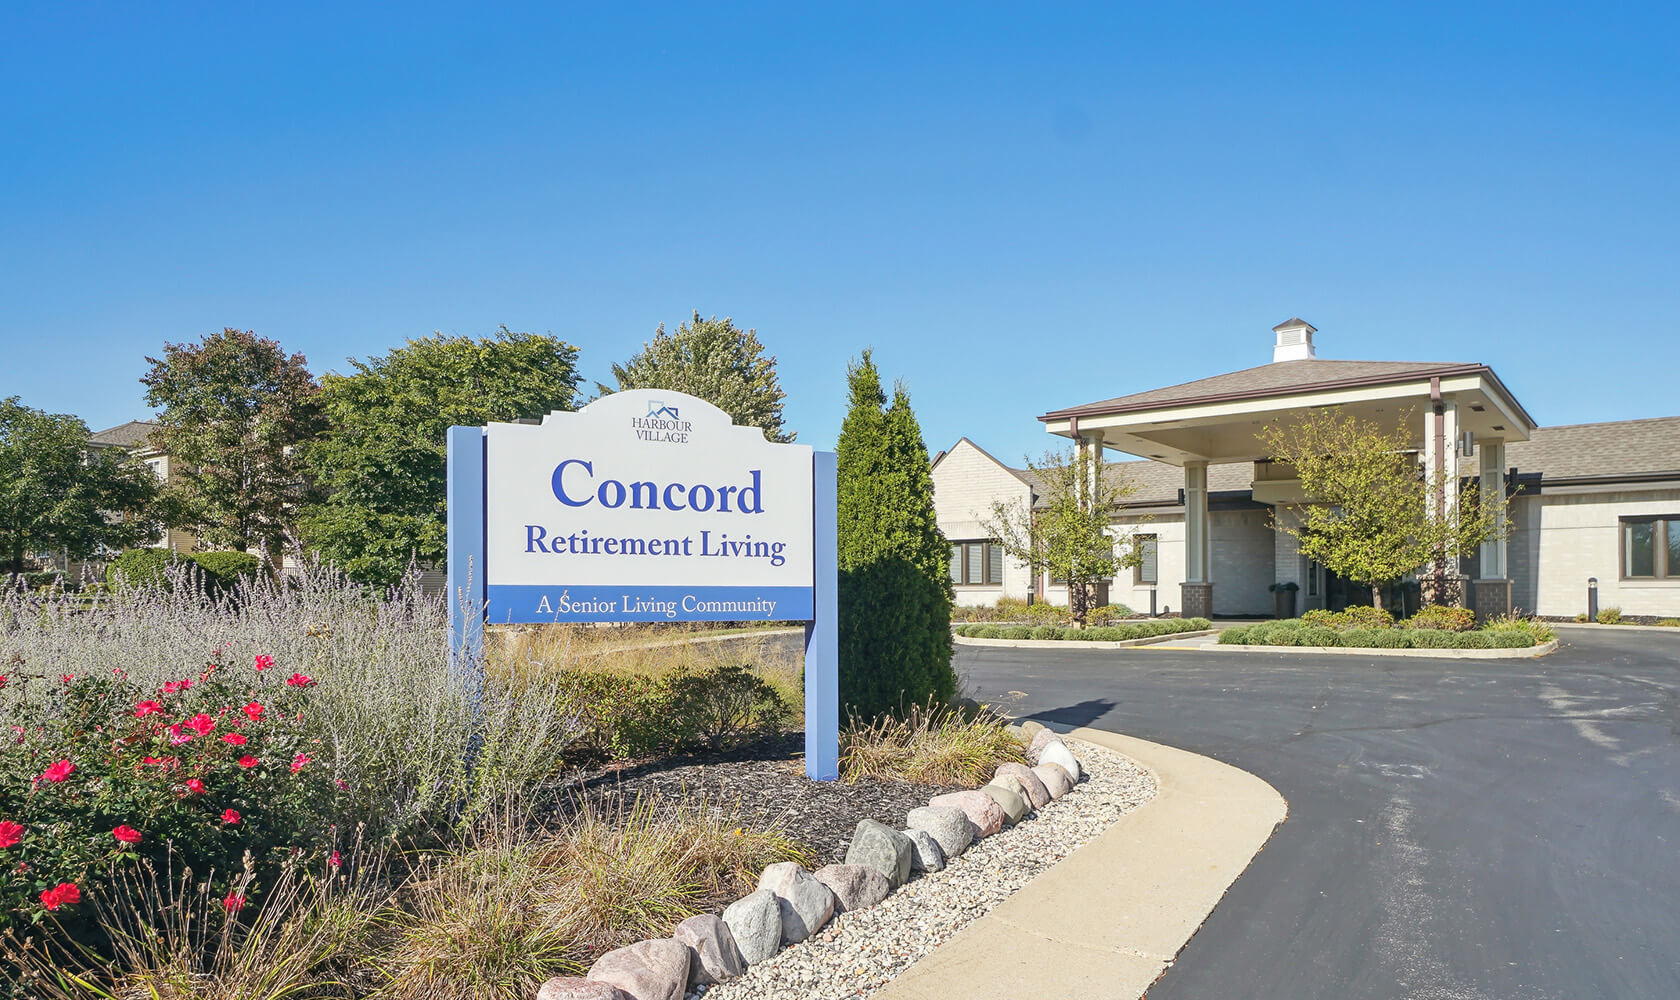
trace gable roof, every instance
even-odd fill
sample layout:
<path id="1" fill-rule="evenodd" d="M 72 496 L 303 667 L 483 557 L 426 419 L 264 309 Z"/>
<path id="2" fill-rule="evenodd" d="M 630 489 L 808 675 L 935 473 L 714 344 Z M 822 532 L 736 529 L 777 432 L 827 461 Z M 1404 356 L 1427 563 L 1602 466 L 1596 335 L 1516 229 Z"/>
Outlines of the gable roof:
<path id="1" fill-rule="evenodd" d="M 1488 366 L 1477 363 L 1451 362 L 1353 361 L 1305 359 L 1277 362 L 1175 385 L 1054 411 L 1039 417 L 1044 421 L 1091 415 L 1120 413 L 1166 406 L 1294 394 L 1304 391 L 1411 381 L 1420 378 L 1465 374 L 1484 374 L 1497 380 Z"/>
<path id="2" fill-rule="evenodd" d="M 949 448 L 939 452 L 930 463 L 930 472 L 935 468 L 961 444 L 966 443 L 976 451 L 1002 469 L 1030 486 L 1034 486 L 1034 481 L 1022 470 L 1008 465 L 998 459 L 989 452 L 967 437 L 963 436 Z"/>
<path id="3" fill-rule="evenodd" d="M 1510 441 L 1506 447 L 1506 466 L 1515 466 L 1519 473 L 1541 473 L 1543 484 L 1565 484 L 1571 481 L 1606 481 L 1680 477 L 1680 416 L 1539 428 L 1532 432 L 1530 441 Z"/>
<path id="4" fill-rule="evenodd" d="M 145 445 L 152 434 L 160 425 L 155 422 L 136 420 L 132 420 L 123 424 L 102 430 L 90 435 L 89 442 L 96 445 L 123 447 L 128 448 Z"/>

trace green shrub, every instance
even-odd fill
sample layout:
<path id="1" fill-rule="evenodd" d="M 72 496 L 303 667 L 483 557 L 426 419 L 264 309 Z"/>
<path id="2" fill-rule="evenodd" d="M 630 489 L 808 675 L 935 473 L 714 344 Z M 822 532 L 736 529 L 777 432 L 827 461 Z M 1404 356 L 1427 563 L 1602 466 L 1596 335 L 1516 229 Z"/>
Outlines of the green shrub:
<path id="1" fill-rule="evenodd" d="M 1583 612 L 1575 615 L 1573 620 L 1578 623 L 1587 623 L 1591 621 L 1590 617 L 1587 613 Z"/>
<path id="2" fill-rule="evenodd" d="M 1475 615 L 1470 609 L 1441 605 L 1431 605 L 1422 608 L 1403 624 L 1404 628 L 1415 630 L 1438 630 L 1456 632 L 1466 632 L 1475 628 Z"/>
<path id="3" fill-rule="evenodd" d="M 1212 623 L 1210 619 L 1199 617 L 1195 617 L 1181 620 L 1187 625 L 1191 631 L 1204 631 L 1212 628 Z"/>
<path id="4" fill-rule="evenodd" d="M 1066 608 L 1043 602 L 1037 602 L 1029 606 L 1022 607 L 1014 617 L 1035 625 L 1065 625 L 1068 619 Z"/>
<path id="5" fill-rule="evenodd" d="M 1249 636 L 1254 626 L 1236 626 L 1220 631 L 1218 638 L 1218 644 L 1244 645 L 1249 643 Z"/>
<path id="6" fill-rule="evenodd" d="M 1072 627 L 1061 628 L 1059 635 L 1059 640 L 1070 641 L 1076 641 L 1084 639 L 1084 630 Z"/>
<path id="7" fill-rule="evenodd" d="M 1531 647 L 1537 644 L 1534 637 L 1526 632 L 1518 630 L 1484 630 L 1483 634 L 1487 637 L 1491 646 L 1495 648 L 1512 648 Z"/>
<path id="8" fill-rule="evenodd" d="M 1376 648 L 1414 648 L 1414 636 L 1428 633 L 1414 633 L 1396 628 L 1390 629 L 1373 630 L 1372 634 L 1375 640 L 1372 645 Z"/>
<path id="9" fill-rule="evenodd" d="M 1059 638 L 1061 630 L 1060 626 L 1047 624 L 1038 626 L 1032 629 L 1031 638 L 1038 640 L 1055 640 Z"/>
<path id="10" fill-rule="evenodd" d="M 1658 621 L 1656 625 L 1660 627 L 1680 627 L 1680 618 L 1666 618 Z"/>
<path id="11" fill-rule="evenodd" d="M 1014 640 L 1031 639 L 1034 630 L 1032 627 L 1024 626 L 1013 626 L 1003 628 L 1000 633 L 1001 638 Z"/>
<path id="12" fill-rule="evenodd" d="M 1457 638 L 1465 633 L 1455 632 L 1442 629 L 1428 628 L 1422 628 L 1411 632 L 1412 647 L 1422 649 L 1441 649 L 1458 648 Z"/>
<path id="13" fill-rule="evenodd" d="M 1300 629 L 1278 624 L 1260 626 L 1256 630 L 1252 641 L 1256 644 L 1274 646 L 1294 646 L 1299 644 Z"/>
<path id="14" fill-rule="evenodd" d="M 1343 618 L 1340 613 L 1320 608 L 1306 610 L 1299 616 L 1299 620 L 1310 624 L 1331 627 L 1335 627 L 1343 622 Z"/>
<path id="15" fill-rule="evenodd" d="M 1599 624 L 1610 625 L 1620 624 L 1622 617 L 1622 613 L 1620 607 L 1607 607 L 1600 610 L 1596 619 Z"/>
<path id="16" fill-rule="evenodd" d="M 1121 628 L 1114 627 L 1087 628 L 1087 640 L 1092 641 L 1118 641 L 1128 637 Z"/>
<path id="17" fill-rule="evenodd" d="M 1002 628 L 994 625 L 985 625 L 975 630 L 972 634 L 975 638 L 990 639 L 1002 638 Z"/>
<path id="18" fill-rule="evenodd" d="M 107 566 L 107 582 L 113 586 L 144 587 L 160 587 L 167 585 L 167 575 L 170 568 L 189 560 L 172 550 L 161 548 L 139 548 L 125 551 Z"/>
<path id="19" fill-rule="evenodd" d="M 1299 645 L 1306 646 L 1333 647 L 1340 645 L 1336 630 L 1326 627 L 1309 627 L 1297 633 L 1299 637 Z"/>
<path id="20" fill-rule="evenodd" d="M 1522 645 L 1532 645 L 1552 641 L 1555 637 L 1555 633 L 1550 624 L 1537 617 L 1525 617 L 1512 614 L 1492 619 L 1485 623 L 1482 630 L 1491 633 L 1517 633 L 1530 637 L 1532 641 Z"/>
<path id="21" fill-rule="evenodd" d="M 243 552 L 229 551 L 196 552 L 189 557 L 204 574 L 204 585 L 213 593 L 228 593 L 234 591 L 240 578 L 254 578 L 261 572 L 262 562 L 256 556 Z"/>
<path id="22" fill-rule="evenodd" d="M 1392 614 L 1385 609 L 1363 606 L 1350 606 L 1341 613 L 1346 624 L 1342 627 L 1385 628 L 1394 627 L 1395 620 Z"/>
<path id="23" fill-rule="evenodd" d="M 1099 626 L 1113 624 L 1132 616 L 1134 612 L 1124 605 L 1110 604 L 1088 609 L 1087 618 L 1088 624 Z"/>
<path id="24" fill-rule="evenodd" d="M 843 704 L 870 718 L 922 704 L 947 702 L 955 692 L 956 678 L 952 665 L 950 546 L 937 525 L 928 453 L 906 389 L 896 386 L 890 401 L 882 387 L 879 372 L 866 350 L 860 362 L 848 366 L 849 407 L 836 445 L 840 693 Z"/>
<path id="25" fill-rule="evenodd" d="M 1457 648 L 1470 649 L 1487 649 L 1492 645 L 1487 634 L 1479 631 L 1455 633 Z"/>
<path id="26" fill-rule="evenodd" d="M 1359 648 L 1372 648 L 1378 646 L 1378 637 L 1383 630 L 1360 627 L 1353 627 L 1340 632 L 1338 638 L 1341 646 Z"/>

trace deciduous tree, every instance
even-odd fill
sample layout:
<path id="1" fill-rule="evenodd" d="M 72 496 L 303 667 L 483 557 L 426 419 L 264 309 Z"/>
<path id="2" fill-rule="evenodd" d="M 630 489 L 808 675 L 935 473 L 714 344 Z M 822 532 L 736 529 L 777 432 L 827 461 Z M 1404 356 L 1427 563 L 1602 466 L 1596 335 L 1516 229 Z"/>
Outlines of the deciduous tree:
<path id="1" fill-rule="evenodd" d="M 41 551 L 61 551 L 78 560 L 95 554 L 102 546 L 117 548 L 142 542 L 155 531 L 146 516 L 157 491 L 157 478 L 148 467 L 118 448 L 98 449 L 90 447 L 88 427 L 70 414 L 52 414 L 25 406 L 17 396 L 0 400 L 0 552 L 12 572 L 23 571 L 27 555 Z"/>
<path id="2" fill-rule="evenodd" d="M 165 517 L 172 526 L 191 528 L 209 545 L 238 550 L 260 549 L 277 570 L 283 541 L 299 506 L 310 497 L 295 449 L 319 431 L 318 386 L 302 353 L 286 353 L 277 341 L 228 327 L 195 343 L 166 344 L 162 358 L 146 358 L 152 367 L 140 381 L 147 387 L 147 403 L 160 409 L 152 443 L 170 457 L 170 472 L 162 495 Z"/>
<path id="3" fill-rule="evenodd" d="M 1263 428 L 1259 435 L 1273 459 L 1294 466 L 1308 501 L 1301 524 L 1278 524 L 1299 540 L 1301 553 L 1351 582 L 1371 588 L 1373 606 L 1382 608 L 1382 588 L 1436 560 L 1454 560 L 1503 531 L 1505 496 L 1482 497 L 1474 484 L 1465 487 L 1438 517 L 1433 502 L 1439 491 L 1460 489 L 1441 474 L 1427 474 L 1418 461 L 1402 419 L 1392 427 L 1327 408 L 1286 423 L 1276 423 Z"/>
<path id="4" fill-rule="evenodd" d="M 849 367 L 850 407 L 837 445 L 838 499 L 840 692 L 843 704 L 857 715 L 871 717 L 933 701 L 944 703 L 955 693 L 955 677 L 951 667 L 949 544 L 936 524 L 929 457 L 905 387 L 897 385 L 889 405 L 869 351 Z"/>
<path id="5" fill-rule="evenodd" d="M 577 349 L 553 336 L 513 332 L 503 328 L 492 338 L 432 335 L 365 361 L 352 360 L 353 374 L 323 376 L 322 404 L 330 429 L 306 450 L 307 467 L 327 498 L 307 508 L 300 525 L 306 544 L 357 580 L 387 585 L 396 581 L 413 561 L 444 563 L 446 536 L 446 428 L 539 417 L 551 411 L 573 409 L 578 385 Z"/>
<path id="6" fill-rule="evenodd" d="M 703 319 L 697 310 L 690 321 L 681 324 L 675 334 L 668 334 L 661 323 L 653 340 L 624 363 L 612 365 L 617 389 L 597 384 L 602 394 L 636 388 L 671 389 L 699 397 L 728 412 L 735 423 L 760 427 L 773 442 L 792 442 L 796 435 L 783 429 L 783 394 L 778 381 L 775 356 L 766 357 L 755 330 L 741 330 L 728 318 Z"/>
<path id="7" fill-rule="evenodd" d="M 1035 577 L 1045 572 L 1067 581 L 1070 615 L 1083 626 L 1093 603 L 1096 584 L 1139 562 L 1140 553 L 1110 532 L 1114 516 L 1137 488 L 1120 476 L 1117 468 L 1104 466 L 1095 450 L 1071 448 L 1064 452 L 1047 451 L 1038 461 L 1028 460 L 1028 469 L 1036 483 L 1036 503 L 1019 500 L 994 501 L 982 524 L 1007 555 L 1028 565 Z"/>

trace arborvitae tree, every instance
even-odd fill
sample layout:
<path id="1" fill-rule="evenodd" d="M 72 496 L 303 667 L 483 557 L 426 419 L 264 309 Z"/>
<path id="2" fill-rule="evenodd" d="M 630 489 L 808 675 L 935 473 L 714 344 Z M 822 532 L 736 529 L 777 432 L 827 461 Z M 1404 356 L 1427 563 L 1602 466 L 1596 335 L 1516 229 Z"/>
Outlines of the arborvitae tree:
<path id="1" fill-rule="evenodd" d="M 843 706 L 860 717 L 873 717 L 930 701 L 948 701 L 956 688 L 951 664 L 949 546 L 936 524 L 929 457 L 905 389 L 897 386 L 890 408 L 869 351 L 849 368 L 850 403 L 837 447 L 840 645 L 840 692 Z"/>
<path id="2" fill-rule="evenodd" d="M 770 441 L 789 443 L 796 437 L 783 426 L 783 392 L 779 386 L 775 356 L 766 356 L 754 329 L 739 330 L 730 319 L 703 319 L 696 309 L 691 320 L 680 324 L 675 334 L 668 334 L 661 323 L 653 339 L 623 364 L 612 364 L 617 389 L 596 383 L 601 394 L 643 387 L 680 391 L 708 401 L 728 413 L 736 424 L 761 427 Z"/>

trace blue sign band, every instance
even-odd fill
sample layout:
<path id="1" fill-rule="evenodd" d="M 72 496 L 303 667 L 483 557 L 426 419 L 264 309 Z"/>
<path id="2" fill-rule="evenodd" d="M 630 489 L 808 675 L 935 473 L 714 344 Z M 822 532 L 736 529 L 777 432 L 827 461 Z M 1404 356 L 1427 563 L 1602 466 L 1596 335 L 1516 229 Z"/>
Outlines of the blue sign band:
<path id="1" fill-rule="evenodd" d="M 517 585 L 508 584 L 487 586 L 488 620 L 494 623 L 527 623 L 597 621 L 808 621 L 815 615 L 812 587 L 733 587 L 613 586 Z"/>

